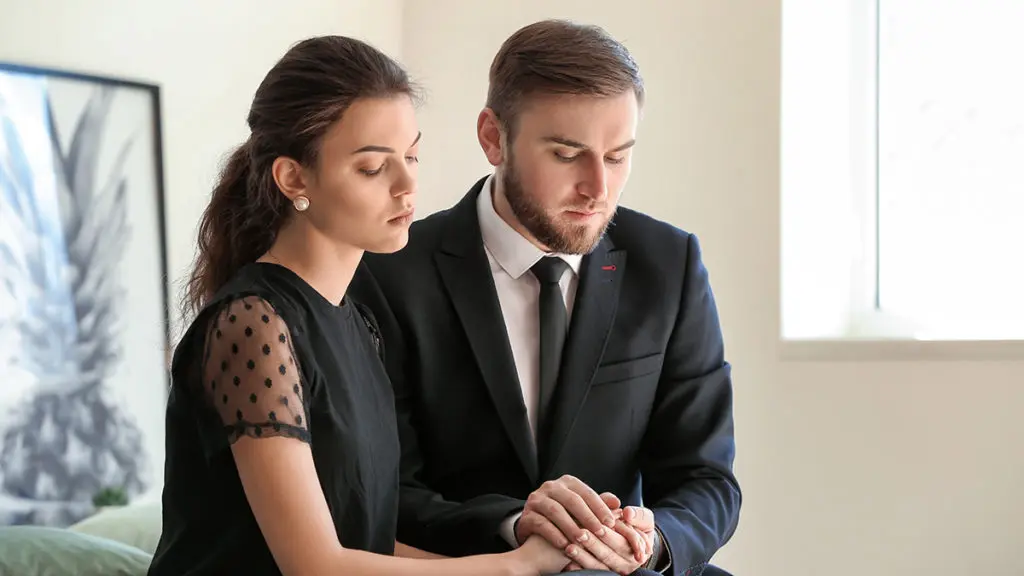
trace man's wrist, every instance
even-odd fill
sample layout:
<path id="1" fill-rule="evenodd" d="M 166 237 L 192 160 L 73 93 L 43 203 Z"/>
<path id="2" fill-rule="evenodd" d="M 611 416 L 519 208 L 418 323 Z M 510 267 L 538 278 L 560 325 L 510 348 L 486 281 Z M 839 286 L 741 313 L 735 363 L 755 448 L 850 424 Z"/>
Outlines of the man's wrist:
<path id="1" fill-rule="evenodd" d="M 522 514 L 522 510 L 519 510 L 505 518 L 499 527 L 499 533 L 502 538 L 511 548 L 515 549 L 519 547 L 519 543 L 517 537 L 517 530 L 518 522 Z"/>
<path id="2" fill-rule="evenodd" d="M 665 572 L 671 565 L 671 554 L 664 540 L 664 536 L 656 525 L 654 533 L 654 542 L 652 555 L 644 565 L 645 568 L 658 572 Z"/>

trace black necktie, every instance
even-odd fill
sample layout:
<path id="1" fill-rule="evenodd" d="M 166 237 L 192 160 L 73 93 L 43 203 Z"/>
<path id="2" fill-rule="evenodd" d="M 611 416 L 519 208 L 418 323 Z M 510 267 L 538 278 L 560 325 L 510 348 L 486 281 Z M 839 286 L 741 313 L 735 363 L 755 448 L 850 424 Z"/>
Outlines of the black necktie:
<path id="1" fill-rule="evenodd" d="M 530 268 L 540 283 L 539 309 L 540 339 L 540 385 L 538 407 L 538 439 L 542 438 L 550 402 L 557 382 L 561 360 L 562 351 L 567 332 L 567 311 L 559 285 L 559 281 L 563 273 L 568 266 L 560 257 L 544 257 Z"/>

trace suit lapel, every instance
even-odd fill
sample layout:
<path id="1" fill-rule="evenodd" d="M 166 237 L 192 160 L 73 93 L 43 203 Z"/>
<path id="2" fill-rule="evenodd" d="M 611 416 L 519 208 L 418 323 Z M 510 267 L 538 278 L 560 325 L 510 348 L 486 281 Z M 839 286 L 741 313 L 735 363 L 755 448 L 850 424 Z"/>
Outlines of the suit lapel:
<path id="1" fill-rule="evenodd" d="M 466 334 L 478 366 L 500 419 L 531 482 L 535 483 L 538 475 L 538 461 L 512 353 L 496 290 L 482 241 L 476 210 L 476 200 L 485 180 L 481 180 L 473 188 L 453 209 L 451 215 L 452 221 L 440 251 L 434 255 L 440 275 Z"/>
<path id="2" fill-rule="evenodd" d="M 610 240 L 606 236 L 595 250 L 584 258 L 567 340 L 563 353 L 558 385 L 552 403 L 554 409 L 541 450 L 541 472 L 546 475 L 557 461 L 563 446 L 589 391 L 591 383 L 601 360 L 615 318 L 626 261 L 626 251 L 614 249 Z"/>

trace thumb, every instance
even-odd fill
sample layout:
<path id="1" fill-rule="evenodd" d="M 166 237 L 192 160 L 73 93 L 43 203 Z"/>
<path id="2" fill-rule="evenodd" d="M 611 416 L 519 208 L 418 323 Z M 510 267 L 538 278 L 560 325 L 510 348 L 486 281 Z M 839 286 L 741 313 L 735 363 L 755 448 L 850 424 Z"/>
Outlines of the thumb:
<path id="1" fill-rule="evenodd" d="M 655 529 L 655 521 L 653 512 L 646 508 L 630 506 L 625 509 L 623 517 L 624 521 L 640 531 L 648 532 Z"/>

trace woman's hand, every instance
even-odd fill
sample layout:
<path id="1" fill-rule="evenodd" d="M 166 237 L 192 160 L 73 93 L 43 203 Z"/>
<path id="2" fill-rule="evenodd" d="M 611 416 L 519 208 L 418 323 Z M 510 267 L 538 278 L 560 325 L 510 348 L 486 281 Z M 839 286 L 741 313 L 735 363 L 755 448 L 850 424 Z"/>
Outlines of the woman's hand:
<path id="1" fill-rule="evenodd" d="M 642 514 L 643 510 L 631 507 L 624 510 L 613 510 L 617 522 L 615 529 L 598 538 L 588 533 L 587 538 L 576 544 L 571 544 L 566 547 L 565 552 L 572 560 L 564 571 L 573 571 L 585 569 L 596 570 L 607 570 L 623 574 L 630 574 L 646 563 L 652 555 L 655 533 L 653 514 L 649 516 Z"/>
<path id="2" fill-rule="evenodd" d="M 512 573 L 515 576 L 546 576 L 559 573 L 568 565 L 569 559 L 563 551 L 553 546 L 540 536 L 530 536 L 522 546 L 508 554 L 514 557 L 514 565 Z"/>
<path id="3" fill-rule="evenodd" d="M 646 563 L 651 554 L 637 555 L 633 554 L 633 547 L 638 545 L 645 547 L 643 534 L 619 520 L 615 531 L 607 531 L 604 536 L 598 537 L 586 531 L 580 542 L 571 544 L 566 547 L 565 552 L 572 561 L 567 567 L 567 571 L 583 569 L 611 571 L 625 576 L 632 573 Z"/>

